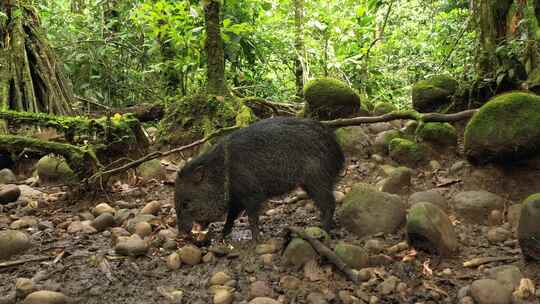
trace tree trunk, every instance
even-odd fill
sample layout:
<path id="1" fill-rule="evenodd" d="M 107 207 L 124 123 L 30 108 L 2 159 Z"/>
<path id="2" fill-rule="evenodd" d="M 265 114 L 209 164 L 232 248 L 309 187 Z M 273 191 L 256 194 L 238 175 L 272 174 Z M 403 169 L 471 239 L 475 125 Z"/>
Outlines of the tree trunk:
<path id="1" fill-rule="evenodd" d="M 61 64 L 57 62 L 53 52 L 40 28 L 40 22 L 36 10 L 21 0 L 7 0 L 0 3 L 0 12 L 7 16 L 0 22 L 0 109 L 4 110 L 8 109 L 20 111 L 37 112 L 43 112 L 54 114 L 66 115 L 72 112 L 70 105 L 73 99 L 73 94 L 71 88 L 63 74 Z"/>
<path id="2" fill-rule="evenodd" d="M 205 46 L 207 57 L 207 91 L 209 94 L 224 95 L 227 93 L 225 82 L 225 69 L 224 50 L 221 35 L 221 27 L 220 4 L 219 0 L 209 0 L 205 7 L 205 13 L 206 39 Z"/>
<path id="3" fill-rule="evenodd" d="M 303 37 L 304 10 L 304 0 L 294 0 L 295 18 L 295 48 L 296 52 L 295 65 L 295 79 L 297 95 L 299 97 L 303 97 L 304 79 L 304 68 L 303 66 L 305 62 L 304 42 Z"/>

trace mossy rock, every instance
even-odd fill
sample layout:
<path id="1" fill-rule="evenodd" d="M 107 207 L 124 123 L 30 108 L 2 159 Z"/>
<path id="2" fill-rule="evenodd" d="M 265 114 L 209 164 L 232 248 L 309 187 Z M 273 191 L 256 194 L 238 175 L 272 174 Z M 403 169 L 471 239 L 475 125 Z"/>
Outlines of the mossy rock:
<path id="1" fill-rule="evenodd" d="M 336 246 L 334 251 L 336 255 L 342 259 L 348 266 L 354 269 L 361 269 L 368 266 L 369 261 L 369 257 L 366 251 L 361 247 L 349 244 L 343 242 L 339 242 Z"/>
<path id="2" fill-rule="evenodd" d="M 433 112 L 442 112 L 451 107 L 452 98 L 457 91 L 460 84 L 454 79 L 445 75 L 437 75 L 418 82 L 412 87 L 412 98 L 413 108 L 417 111 L 422 113 Z"/>
<path id="3" fill-rule="evenodd" d="M 457 145 L 457 133 L 455 129 L 451 124 L 447 123 L 424 123 L 420 124 L 416 130 L 416 136 L 423 141 L 443 146 L 453 146 Z"/>
<path id="4" fill-rule="evenodd" d="M 404 134 L 399 130 L 398 130 L 392 129 L 394 130 L 389 130 L 378 133 L 374 141 L 374 148 L 377 153 L 380 153 L 386 155 L 389 153 L 389 145 L 392 140 L 396 138 L 402 138 Z"/>
<path id="5" fill-rule="evenodd" d="M 241 99 L 228 97 L 200 94 L 197 95 L 187 96 L 169 104 L 165 111 L 165 115 L 160 124 L 157 139 L 161 144 L 182 145 L 187 144 L 210 134 L 216 130 L 222 128 L 236 125 L 241 126 L 246 126 L 257 120 L 252 110 L 243 103 Z"/>
<path id="6" fill-rule="evenodd" d="M 365 133 L 363 129 L 357 126 L 353 126 L 351 127 L 340 128 L 335 131 L 337 141 L 340 145 L 345 153 L 358 157 L 365 158 L 371 155 L 372 144 L 373 144 L 369 136 Z"/>
<path id="7" fill-rule="evenodd" d="M 155 159 L 145 162 L 138 166 L 137 170 L 141 177 L 142 177 L 147 180 L 154 179 L 165 179 L 166 177 L 166 169 L 161 165 L 161 161 L 158 159 Z"/>
<path id="8" fill-rule="evenodd" d="M 77 182 L 77 176 L 67 163 L 65 159 L 62 157 L 54 155 L 48 155 L 41 158 L 38 162 L 36 166 L 36 171 L 40 181 L 46 183 L 73 183 Z"/>
<path id="9" fill-rule="evenodd" d="M 397 107 L 394 105 L 390 103 L 386 102 L 379 102 L 375 104 L 373 110 L 373 114 L 377 116 L 386 114 L 397 110 Z"/>
<path id="10" fill-rule="evenodd" d="M 304 90 L 304 94 L 306 101 L 305 116 L 321 120 L 328 120 L 345 117 L 353 116 L 361 111 L 360 97 L 355 91 L 342 81 L 331 78 L 318 78 L 307 83 Z"/>
<path id="11" fill-rule="evenodd" d="M 540 148 L 540 96 L 522 92 L 512 92 L 495 97 L 487 102 L 470 120 L 465 130 L 465 138 L 464 142 L 465 152 L 469 160 L 480 163 L 518 160 L 536 155 Z"/>
<path id="12" fill-rule="evenodd" d="M 426 151 L 425 147 L 413 141 L 407 139 L 399 138 L 395 138 L 390 141 L 388 148 L 390 157 L 395 161 L 399 163 L 412 166 L 417 165 L 421 162 L 426 159 Z"/>
<path id="13" fill-rule="evenodd" d="M 521 205 L 521 213 L 519 219 L 518 229 L 517 230 L 519 243 L 523 254 L 526 260 L 533 260 L 540 261 L 540 193 L 536 193 L 526 198 Z"/>

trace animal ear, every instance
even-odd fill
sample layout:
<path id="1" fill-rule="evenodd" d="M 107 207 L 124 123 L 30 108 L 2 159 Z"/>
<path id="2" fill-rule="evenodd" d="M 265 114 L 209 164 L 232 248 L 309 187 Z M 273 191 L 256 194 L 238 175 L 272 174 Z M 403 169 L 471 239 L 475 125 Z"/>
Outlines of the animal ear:
<path id="1" fill-rule="evenodd" d="M 193 171 L 192 176 L 191 176 L 193 181 L 197 183 L 201 182 L 204 179 L 205 175 L 205 170 L 204 166 L 197 166 Z"/>

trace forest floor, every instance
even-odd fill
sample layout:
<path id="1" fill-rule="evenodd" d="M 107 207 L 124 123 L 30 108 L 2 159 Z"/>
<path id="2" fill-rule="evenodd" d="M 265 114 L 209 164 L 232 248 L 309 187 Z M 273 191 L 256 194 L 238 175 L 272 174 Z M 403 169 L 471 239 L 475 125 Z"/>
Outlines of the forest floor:
<path id="1" fill-rule="evenodd" d="M 154 180 L 136 185 L 119 184 L 115 192 L 97 199 L 88 197 L 72 202 L 61 200 L 65 187 L 43 186 L 25 190 L 32 195 L 31 190 L 41 191 L 45 200 L 39 200 L 36 206 L 13 203 L 0 209 L 0 230 L 8 229 L 18 219 L 35 219 L 28 225 L 20 225 L 20 229 L 30 234 L 34 246 L 23 254 L 10 258 L 17 261 L 47 256 L 45 261 L 31 261 L 15 266 L 0 266 L 0 303 L 22 303 L 24 297 L 14 296 L 17 280 L 21 278 L 33 278 L 35 289 L 59 291 L 80 303 L 208 303 L 212 303 L 214 297 L 209 281 L 216 272 L 225 272 L 232 280 L 227 282 L 236 303 L 248 303 L 253 297 L 264 296 L 275 299 L 280 303 L 461 303 L 466 303 L 467 288 L 473 281 L 487 277 L 491 268 L 503 265 L 514 265 L 540 289 L 540 266 L 523 262 L 515 233 L 515 225 L 504 220 L 493 224 L 510 232 L 507 238 L 498 242 L 488 242 L 488 232 L 492 227 L 468 222 L 455 215 L 450 204 L 449 213 L 453 221 L 459 243 L 459 251 L 448 258 L 408 248 L 390 253 L 389 248 L 406 240 L 404 227 L 392 234 L 379 234 L 363 238 L 359 238 L 340 227 L 331 232 L 330 248 L 340 240 L 363 247 L 368 243 L 374 263 L 368 269 L 371 278 L 365 282 L 353 283 L 323 258 L 310 268 L 298 269 L 284 265 L 281 260 L 280 244 L 272 254 L 261 258 L 252 243 L 243 236 L 249 235 L 246 216 L 237 220 L 228 248 L 225 253 L 207 246 L 200 247 L 204 255 L 211 251 L 215 256 L 207 255 L 206 262 L 193 266 L 183 265 L 173 270 L 167 263 L 168 256 L 186 243 L 181 239 L 175 239 L 176 246 L 164 246 L 160 240 L 160 230 L 174 229 L 173 186 Z M 470 190 L 487 190 L 504 198 L 507 207 L 520 202 L 529 195 L 540 191 L 540 168 L 531 165 L 502 168 L 493 166 L 475 167 L 466 165 L 457 172 L 450 172 L 450 168 L 463 159 L 462 154 L 454 148 L 442 151 L 421 166 L 415 167 L 412 181 L 406 192 L 400 195 L 405 204 L 412 193 L 436 188 L 450 203 L 457 193 Z M 113 245 L 114 232 L 109 229 L 99 232 L 73 228 L 72 223 L 92 218 L 91 211 L 95 205 L 105 202 L 117 210 L 124 209 L 139 210 L 151 201 L 158 201 L 161 207 L 155 218 L 151 220 L 152 232 L 147 239 L 151 246 L 146 254 L 135 258 L 116 254 Z M 262 236 L 259 243 L 284 244 L 283 229 L 288 226 L 305 227 L 320 225 L 318 211 L 309 199 L 293 200 L 288 196 L 269 201 L 260 217 Z M 397 165 L 386 156 L 382 162 L 348 155 L 345 173 L 336 190 L 346 193 L 358 182 L 376 185 L 385 177 L 384 165 Z M 482 264 L 475 267 L 464 267 L 462 263 L 481 257 L 507 257 L 506 260 Z M 540 303 L 540 292 L 537 293 L 520 303 Z M 361 127 L 374 138 L 376 134 L 367 127 Z M 217 223 L 212 229 L 220 230 L 223 223 Z M 182 300 L 174 299 L 174 291 L 181 295 Z"/>

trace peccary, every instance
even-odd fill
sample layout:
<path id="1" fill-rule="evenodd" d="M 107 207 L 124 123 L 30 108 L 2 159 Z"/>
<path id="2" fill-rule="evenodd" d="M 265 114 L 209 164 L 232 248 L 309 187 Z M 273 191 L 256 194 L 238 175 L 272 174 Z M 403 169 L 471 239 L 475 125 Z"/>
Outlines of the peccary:
<path id="1" fill-rule="evenodd" d="M 271 197 L 288 193 L 297 187 L 303 188 L 314 201 L 321 213 L 321 221 L 326 231 L 333 227 L 333 216 L 335 208 L 333 189 L 344 162 L 344 156 L 332 130 L 317 121 L 306 119 L 277 117 L 266 119 L 234 132 L 221 140 L 208 152 L 187 163 L 177 174 L 175 186 L 175 200 L 178 226 L 180 231 L 190 232 L 193 222 L 205 225 L 211 222 L 220 221 L 227 211 L 227 218 L 222 232 L 224 236 L 229 234 L 239 213 L 246 209 L 254 241 L 258 236 L 258 213 L 263 202 Z"/>

